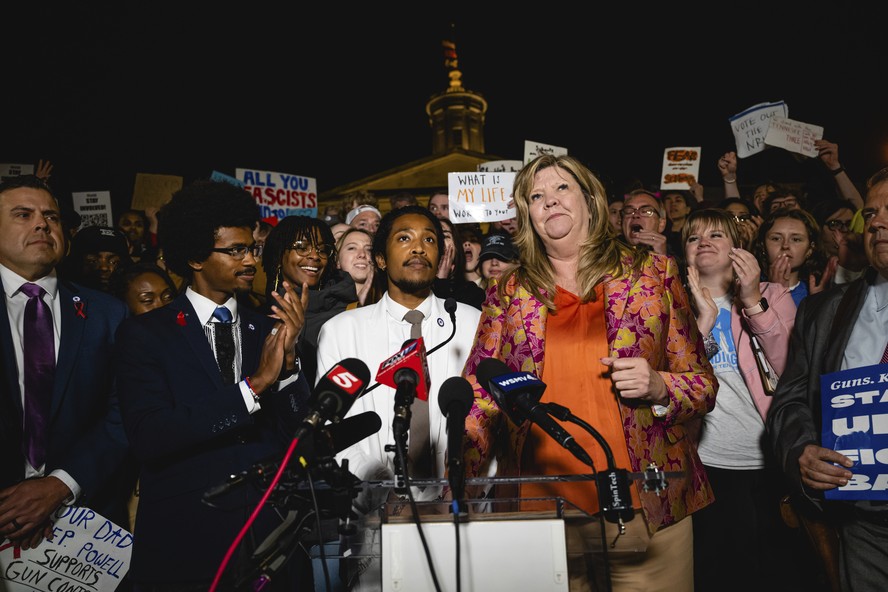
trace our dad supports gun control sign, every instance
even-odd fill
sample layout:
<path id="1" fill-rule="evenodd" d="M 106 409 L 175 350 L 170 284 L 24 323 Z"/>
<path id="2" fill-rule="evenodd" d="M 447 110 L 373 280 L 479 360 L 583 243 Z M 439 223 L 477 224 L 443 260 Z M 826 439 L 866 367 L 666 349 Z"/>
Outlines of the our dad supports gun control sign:
<path id="1" fill-rule="evenodd" d="M 0 592 L 114 592 L 129 569 L 133 538 L 130 533 L 87 507 L 62 507 L 54 518 L 53 541 L 45 540 L 34 549 L 23 550 L 4 539 L 0 544 Z"/>
<path id="2" fill-rule="evenodd" d="M 846 486 L 825 491 L 825 498 L 837 500 L 888 500 L 888 364 L 881 364 L 821 375 L 822 427 L 822 447 L 835 450 L 851 459 L 855 464 L 851 468 L 853 476 Z"/>

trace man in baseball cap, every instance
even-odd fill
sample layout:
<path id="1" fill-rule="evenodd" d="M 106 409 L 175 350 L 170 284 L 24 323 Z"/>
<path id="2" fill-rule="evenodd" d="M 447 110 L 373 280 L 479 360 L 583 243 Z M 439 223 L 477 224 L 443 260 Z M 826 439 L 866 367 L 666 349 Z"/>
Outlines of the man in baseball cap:
<path id="1" fill-rule="evenodd" d="M 71 242 L 71 250 L 64 264 L 65 276 L 74 281 L 93 288 L 108 292 L 110 280 L 115 271 L 130 264 L 129 244 L 123 233 L 110 227 L 98 226 L 89 226 L 77 231 Z"/>
<path id="2" fill-rule="evenodd" d="M 347 214 L 345 223 L 355 228 L 366 230 L 371 233 L 375 234 L 382 216 L 381 212 L 374 206 L 367 204 L 363 204 L 354 208 Z"/>

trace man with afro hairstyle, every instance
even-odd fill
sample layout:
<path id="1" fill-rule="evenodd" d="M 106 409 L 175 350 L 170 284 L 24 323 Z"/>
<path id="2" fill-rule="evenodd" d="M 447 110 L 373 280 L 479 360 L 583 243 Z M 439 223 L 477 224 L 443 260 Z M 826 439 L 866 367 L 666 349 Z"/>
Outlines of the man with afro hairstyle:
<path id="1" fill-rule="evenodd" d="M 290 285 L 284 284 L 284 295 L 276 294 L 273 314 L 267 317 L 238 304 L 236 294 L 251 290 L 258 258 L 252 232 L 260 216 L 251 194 L 224 182 L 198 181 L 176 192 L 159 213 L 159 238 L 168 267 L 185 280 L 185 290 L 168 305 L 131 318 L 118 331 L 117 371 L 124 425 L 134 454 L 141 464 L 139 500 L 130 573 L 138 591 L 206 591 L 242 527 L 247 523 L 263 492 L 251 483 L 232 489 L 209 505 L 202 500 L 205 492 L 259 462 L 284 455 L 289 438 L 304 416 L 310 387 L 300 371 L 295 342 L 302 327 L 302 303 Z M 218 589 L 234 589 L 234 578 L 248 568 L 249 553 L 282 523 L 274 508 L 264 507 L 228 565 Z M 269 585 L 274 590 L 293 590 L 300 576 L 311 578 L 292 561 Z"/>

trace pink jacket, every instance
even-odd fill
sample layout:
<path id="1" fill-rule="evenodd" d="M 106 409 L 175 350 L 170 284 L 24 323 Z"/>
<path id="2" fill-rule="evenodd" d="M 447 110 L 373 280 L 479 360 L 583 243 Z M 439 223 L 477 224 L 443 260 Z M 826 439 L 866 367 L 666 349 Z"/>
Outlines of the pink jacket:
<path id="1" fill-rule="evenodd" d="M 788 352 L 790 336 L 794 325 L 797 308 L 788 289 L 779 283 L 761 282 L 760 287 L 761 294 L 767 299 L 769 306 L 768 310 L 748 318 L 736 303 L 731 309 L 731 328 L 738 359 L 738 369 L 753 399 L 755 406 L 764 421 L 771 403 L 771 397 L 766 395 L 758 371 L 747 327 L 757 338 L 772 368 L 779 377 L 785 369 Z"/>

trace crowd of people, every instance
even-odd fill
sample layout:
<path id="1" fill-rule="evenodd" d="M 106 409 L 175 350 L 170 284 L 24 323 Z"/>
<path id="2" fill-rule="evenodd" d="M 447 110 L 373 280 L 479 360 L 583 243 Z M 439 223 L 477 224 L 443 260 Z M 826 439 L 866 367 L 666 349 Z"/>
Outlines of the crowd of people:
<path id="1" fill-rule="evenodd" d="M 888 168 L 869 177 L 863 196 L 839 162 L 837 144 L 819 139 L 820 159 L 835 181 L 834 195 L 812 194 L 792 185 L 768 181 L 741 196 L 737 155 L 728 151 L 716 162 L 724 190 L 710 197 L 698 183 L 685 190 L 658 190 L 638 184 L 614 194 L 583 163 L 570 156 L 543 155 L 528 163 L 516 176 L 509 220 L 481 224 L 450 221 L 447 188 L 433 190 L 425 204 L 407 191 L 392 196 L 386 209 L 372 192 L 356 191 L 317 215 L 261 220 L 251 195 L 228 183 L 199 180 L 183 187 L 160 209 L 124 211 L 113 226 L 78 226 L 60 207 L 46 171 L 0 182 L 0 269 L 6 314 L 0 316 L 3 368 L 0 534 L 26 550 L 53 536 L 52 515 L 62 505 L 86 505 L 134 532 L 132 565 L 120 590 L 171 592 L 237 589 L 262 541 L 288 526 L 286 513 L 259 502 L 263 492 L 254 487 L 235 488 L 208 505 L 203 493 L 230 477 L 285 451 L 309 413 L 312 388 L 346 358 L 358 358 L 372 370 L 414 338 L 442 350 L 429 357 L 429 391 L 399 407 L 399 389 L 383 385 L 354 402 L 347 417 L 372 411 L 381 417 L 382 429 L 336 453 L 336 459 L 362 482 L 409 476 L 443 480 L 448 474 L 447 418 L 436 402 L 443 382 L 462 375 L 473 388 L 462 457 L 467 477 L 581 475 L 615 465 L 639 476 L 652 465 L 672 474 L 664 491 L 649 490 L 634 479 L 628 487 L 631 519 L 608 525 L 608 535 L 639 541 L 632 553 L 577 552 L 569 555 L 569 590 L 876 590 L 888 587 L 888 505 L 875 501 L 828 501 L 822 492 L 849 484 L 853 459 L 822 445 L 820 374 L 887 362 Z M 590 433 L 573 434 L 586 455 L 572 454 L 541 425 L 514 415 L 479 376 L 488 358 L 546 383 L 540 404 L 561 406 L 595 427 L 613 451 Z M 380 544 L 369 531 L 347 552 L 331 539 L 314 541 L 352 559 L 314 564 L 307 547 L 293 554 L 265 590 L 374 590 L 380 585 L 379 560 L 359 550 Z M 539 499 L 566 498 L 588 518 L 567 523 L 568 550 L 600 547 L 602 511 L 596 482 L 510 481 L 470 493 L 486 499 L 518 494 L 523 510 L 541 509 Z M 449 486 L 423 486 L 355 496 L 352 512 L 364 516 L 382 505 L 448 500 Z M 231 550 L 246 524 L 251 528 L 236 553 Z"/>

